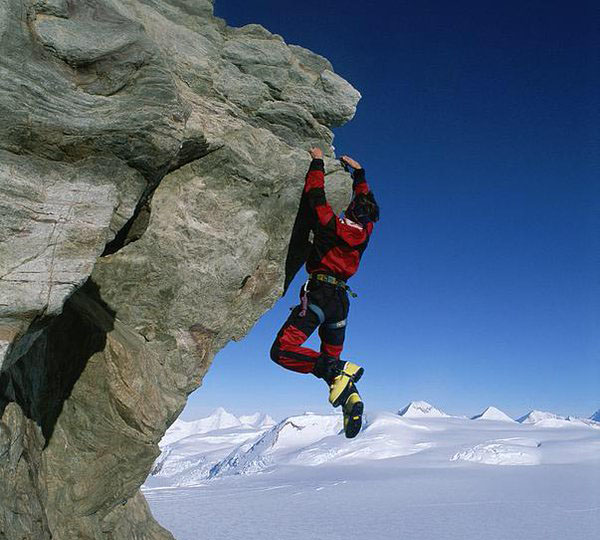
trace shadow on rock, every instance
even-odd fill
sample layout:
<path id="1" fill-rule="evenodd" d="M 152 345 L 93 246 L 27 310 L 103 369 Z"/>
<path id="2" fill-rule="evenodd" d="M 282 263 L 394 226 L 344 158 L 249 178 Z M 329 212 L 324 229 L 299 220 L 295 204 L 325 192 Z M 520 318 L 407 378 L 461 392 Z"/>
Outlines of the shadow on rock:
<path id="1" fill-rule="evenodd" d="M 0 418 L 8 403 L 15 402 L 20 406 L 24 414 L 39 425 L 47 446 L 53 434 L 56 423 L 61 413 L 64 404 L 92 355 L 104 349 L 107 335 L 114 327 L 115 313 L 101 299 L 98 287 L 92 280 L 88 280 L 65 304 L 62 314 L 55 318 L 22 358 L 0 376 Z"/>
<path id="2" fill-rule="evenodd" d="M 294 223 L 288 246 L 288 250 L 286 255 L 284 288 L 283 295 L 285 295 L 290 284 L 301 267 L 305 263 L 312 245 L 309 238 L 313 225 L 310 210 L 307 199 L 303 192 Z"/>

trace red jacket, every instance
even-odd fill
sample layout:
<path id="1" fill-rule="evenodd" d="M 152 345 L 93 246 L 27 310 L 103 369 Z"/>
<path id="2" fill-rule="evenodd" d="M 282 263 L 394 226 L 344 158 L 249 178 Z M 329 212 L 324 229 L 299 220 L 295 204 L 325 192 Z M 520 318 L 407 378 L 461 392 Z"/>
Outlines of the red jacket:
<path id="1" fill-rule="evenodd" d="M 354 275 L 358 269 L 361 257 L 368 244 L 369 239 L 373 229 L 373 222 L 369 223 L 365 226 L 354 224 L 336 216 L 326 199 L 324 188 L 324 163 L 322 159 L 313 159 L 305 180 L 304 194 L 308 202 L 314 222 L 313 227 L 314 237 L 313 244 L 306 263 L 307 273 L 321 273 L 333 276 L 344 281 Z M 357 169 L 354 174 L 354 181 L 353 188 L 355 195 L 369 193 L 369 187 L 366 181 L 364 169 Z"/>

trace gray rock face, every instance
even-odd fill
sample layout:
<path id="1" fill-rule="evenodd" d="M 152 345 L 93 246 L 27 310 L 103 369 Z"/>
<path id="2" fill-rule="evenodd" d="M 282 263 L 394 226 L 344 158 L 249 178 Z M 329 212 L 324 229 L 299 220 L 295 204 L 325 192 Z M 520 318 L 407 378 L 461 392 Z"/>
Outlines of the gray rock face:
<path id="1" fill-rule="evenodd" d="M 86 158 L 73 164 L 54 162 L 31 156 L 19 156 L 0 149 L 0 212 L 3 217 L 0 232 L 0 349 L 0 371 L 9 368 L 9 358 L 14 362 L 39 333 L 31 324 L 36 320 L 59 314 L 65 299 L 89 277 L 95 262 L 109 242 L 132 215 L 146 184 L 144 177 L 116 159 Z M 12 354 L 7 354 L 10 345 Z"/>
<path id="2" fill-rule="evenodd" d="M 188 394 L 200 385 L 215 353 L 230 339 L 240 339 L 279 296 L 303 260 L 307 231 L 294 225 L 311 145 L 320 145 L 327 153 L 327 194 L 337 211 L 350 199 L 349 179 L 332 158 L 330 128 L 350 120 L 361 95 L 337 75 L 328 60 L 299 46 L 290 46 L 257 24 L 233 29 L 214 16 L 209 0 L 0 0 L 0 341 L 0 540 L 93 538 L 118 539 L 164 539 L 172 536 L 153 521 L 139 488 L 158 453 L 158 441 L 183 408 Z"/>

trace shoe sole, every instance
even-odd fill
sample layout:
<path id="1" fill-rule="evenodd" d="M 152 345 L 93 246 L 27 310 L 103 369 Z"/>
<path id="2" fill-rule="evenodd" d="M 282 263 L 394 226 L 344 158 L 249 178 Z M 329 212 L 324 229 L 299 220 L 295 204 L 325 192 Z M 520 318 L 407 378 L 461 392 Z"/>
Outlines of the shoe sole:
<path id="1" fill-rule="evenodd" d="M 362 426 L 362 416 L 364 408 L 364 404 L 361 400 L 353 405 L 352 409 L 348 415 L 349 419 L 347 424 L 345 427 L 345 434 L 346 438 L 353 438 L 357 436 Z"/>

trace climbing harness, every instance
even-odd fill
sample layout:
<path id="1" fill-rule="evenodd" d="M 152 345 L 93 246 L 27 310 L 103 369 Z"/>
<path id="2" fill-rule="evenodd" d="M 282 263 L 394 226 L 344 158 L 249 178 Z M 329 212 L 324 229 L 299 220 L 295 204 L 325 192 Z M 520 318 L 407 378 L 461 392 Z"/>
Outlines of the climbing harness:
<path id="1" fill-rule="evenodd" d="M 304 284 L 301 290 L 301 309 L 299 313 L 300 318 L 306 316 L 308 310 L 310 310 L 318 316 L 320 326 L 325 323 L 325 314 L 321 308 L 316 304 L 308 302 L 308 285 L 311 279 L 331 284 L 346 291 L 354 298 L 357 296 L 344 281 L 325 274 L 311 274 L 308 279 Z M 325 326 L 330 329 L 339 329 L 346 326 L 347 320 L 344 319 L 339 321 L 328 323 Z"/>
<path id="2" fill-rule="evenodd" d="M 341 288 L 346 291 L 355 299 L 358 295 L 352 291 L 350 287 L 347 285 L 345 281 L 341 280 L 329 275 L 325 274 L 321 274 L 317 273 L 318 274 L 310 274 L 309 280 L 313 279 L 319 281 L 331 284 L 337 287 Z"/>

